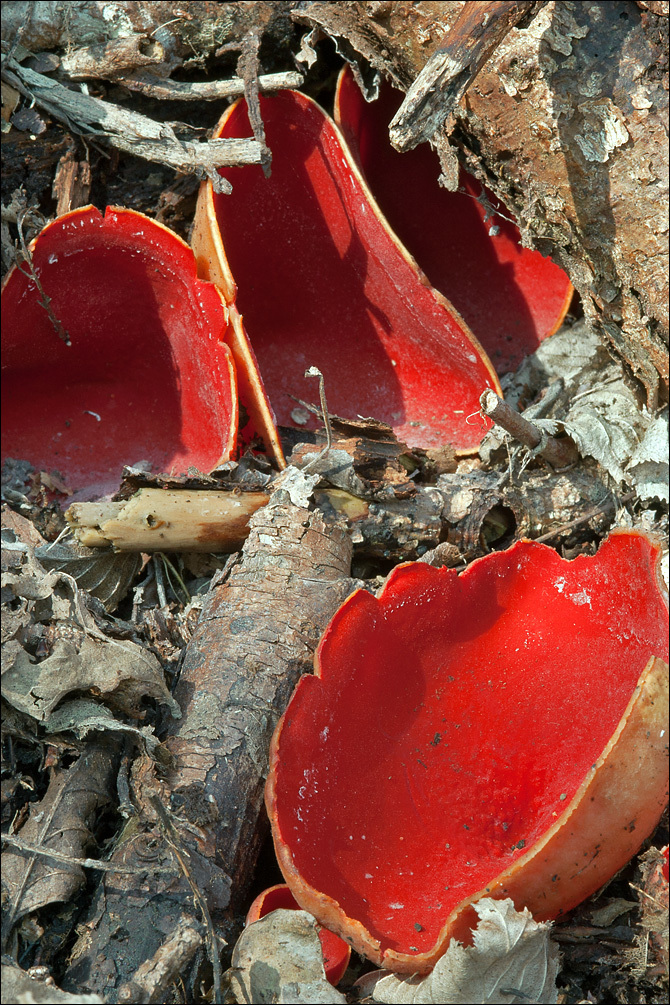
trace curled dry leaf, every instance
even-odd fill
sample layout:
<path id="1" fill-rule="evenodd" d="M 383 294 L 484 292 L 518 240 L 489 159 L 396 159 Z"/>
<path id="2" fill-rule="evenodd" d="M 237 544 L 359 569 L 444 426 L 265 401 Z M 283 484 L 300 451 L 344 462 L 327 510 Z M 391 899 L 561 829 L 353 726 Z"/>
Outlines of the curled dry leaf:
<path id="1" fill-rule="evenodd" d="M 535 922 L 527 909 L 517 913 L 511 900 L 497 901 L 485 897 L 475 907 L 480 920 L 473 936 L 473 946 L 465 947 L 453 940 L 428 977 L 412 976 L 404 978 L 378 971 L 363 978 L 356 983 L 359 990 L 372 995 L 375 1001 L 392 1005 L 492 1005 L 510 1005 L 518 1001 L 550 1005 L 557 1002 L 556 978 L 559 964 L 558 946 L 550 939 L 550 924 Z"/>
<path id="2" fill-rule="evenodd" d="M 29 653 L 15 640 L 8 642 L 3 650 L 4 663 L 2 680 L 2 696 L 16 708 L 39 720 L 48 717 L 64 697 L 74 691 L 93 691 L 130 715 L 139 716 L 142 697 L 151 697 L 168 706 L 175 717 L 180 717 L 179 707 L 167 689 L 161 667 L 156 657 L 141 647 L 130 642 L 92 638 L 86 635 L 79 644 L 71 639 L 57 639 L 51 655 L 40 663 L 35 663 Z"/>
<path id="3" fill-rule="evenodd" d="M 43 725 L 49 734 L 72 731 L 80 740 L 91 732 L 98 731 L 102 732 L 109 731 L 135 736 L 144 743 L 149 754 L 153 755 L 159 746 L 159 742 L 150 726 L 139 728 L 120 722 L 107 707 L 86 699 L 76 699 L 62 704 L 44 721 Z"/>
<path id="4" fill-rule="evenodd" d="M 347 999 L 326 981 L 321 944 L 313 917 L 306 912 L 280 909 L 250 925 L 244 930 L 233 951 L 230 974 L 230 987 L 239 1003 L 290 1003 L 294 1005 L 315 1005 L 319 1003 L 345 1003 Z"/>
<path id="5" fill-rule="evenodd" d="M 86 548 L 73 542 L 46 545 L 36 550 L 36 556 L 46 570 L 62 571 L 70 575 L 81 589 L 85 590 L 100 600 L 108 612 L 113 611 L 126 594 L 141 565 L 140 555 Z"/>
<path id="6" fill-rule="evenodd" d="M 641 857 L 642 883 L 637 889 L 642 915 L 642 925 L 644 934 L 648 942 L 647 966 L 655 969 L 657 974 L 668 977 L 669 953 L 668 915 L 669 901 L 668 866 L 668 847 L 661 849 L 652 846 Z"/>
<path id="7" fill-rule="evenodd" d="M 16 836 L 27 845 L 62 854 L 77 860 L 85 855 L 90 838 L 89 824 L 101 807 L 107 803 L 113 790 L 116 760 L 112 747 L 91 745 L 68 770 L 57 769 L 53 773 L 46 793 L 40 801 L 31 804 L 28 819 Z M 10 905 L 10 916 L 14 921 L 53 902 L 68 902 L 85 883 L 84 871 L 79 864 L 71 864 L 14 848 L 9 848 L 4 852 L 2 873 L 3 903 Z"/>

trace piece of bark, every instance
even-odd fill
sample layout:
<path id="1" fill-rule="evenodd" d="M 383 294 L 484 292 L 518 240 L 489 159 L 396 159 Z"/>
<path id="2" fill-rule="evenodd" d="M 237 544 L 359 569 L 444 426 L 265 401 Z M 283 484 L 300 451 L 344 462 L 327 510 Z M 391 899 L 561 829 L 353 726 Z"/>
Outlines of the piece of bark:
<path id="1" fill-rule="evenodd" d="M 66 518 L 78 542 L 88 547 L 113 547 L 119 551 L 179 551 L 217 553 L 229 553 L 239 549 L 247 536 L 250 516 L 269 501 L 269 495 L 263 492 L 199 491 L 143 488 L 126 502 L 75 503 L 66 511 Z"/>
<path id="2" fill-rule="evenodd" d="M 548 2 L 524 31 L 513 27 L 483 67 L 455 111 L 454 137 L 463 164 L 498 196 L 518 222 L 524 243 L 549 256 L 566 270 L 581 297 L 586 316 L 610 350 L 623 359 L 646 388 L 648 405 L 654 409 L 668 379 L 667 179 L 668 157 L 666 122 L 668 95 L 667 56 L 668 20 L 631 3 L 603 1 L 594 3 Z M 410 87 L 462 10 L 462 3 L 429 1 L 418 5 L 400 0 L 375 14 L 367 3 L 306 2 L 293 12 L 296 19 L 342 40 L 405 91 Z"/>
<path id="3" fill-rule="evenodd" d="M 525 2 L 467 2 L 445 39 L 432 55 L 409 89 L 389 128 L 390 141 L 396 149 L 402 152 L 413 148 L 422 142 L 430 140 L 447 120 L 491 54 L 511 29 L 522 21 L 527 22 L 545 3 Z"/>
<path id="4" fill-rule="evenodd" d="M 133 827 L 124 832 L 111 856 L 112 862 L 162 864 L 171 860 L 150 802 L 156 794 L 170 811 L 188 855 L 190 869 L 216 920 L 224 924 L 226 908 L 240 905 L 249 886 L 266 825 L 263 815 L 263 794 L 270 737 L 300 675 L 311 668 L 314 649 L 331 616 L 355 585 L 349 577 L 352 544 L 344 530 L 321 515 L 282 501 L 286 494 L 277 492 L 269 504 L 252 516 L 250 534 L 239 559 L 230 562 L 222 582 L 212 589 L 185 656 L 176 695 L 184 715 L 163 744 L 174 765 L 161 782 L 146 759 L 134 762 L 133 793 L 140 816 Z M 83 934 L 74 949 L 67 985 L 109 991 L 130 980 L 141 964 L 153 956 L 180 916 L 197 917 L 191 888 L 184 879 L 155 874 L 142 884 L 131 877 L 106 874 L 84 922 Z M 132 933 L 132 938 L 119 939 L 118 931 Z"/>
<path id="5" fill-rule="evenodd" d="M 240 165 L 261 163 L 261 147 L 254 138 L 214 140 L 203 143 L 179 140 L 170 124 L 155 121 L 145 116 L 111 103 L 68 88 L 45 76 L 13 62 L 11 69 L 3 63 L 2 74 L 16 89 L 74 132 L 94 140 L 106 142 L 129 154 L 166 165 L 182 173 L 210 178 L 216 191 L 228 193 L 233 189 L 218 173 L 218 167 L 225 165 Z"/>
<path id="6" fill-rule="evenodd" d="M 187 4 L 174 0 L 170 2 L 125 0 L 115 3 L 112 16 L 106 2 L 64 4 L 57 2 L 26 3 L 22 0 L 2 4 L 2 40 L 10 45 L 20 33 L 20 45 L 34 53 L 51 49 L 65 50 L 65 60 L 83 46 L 103 46 L 122 39 L 129 52 L 132 39 L 137 39 L 137 51 L 143 63 L 160 44 L 163 50 L 162 67 L 166 74 L 190 59 L 203 60 L 216 54 L 223 44 L 233 46 L 241 41 L 250 26 L 250 10 L 247 2 L 212 2 L 208 0 L 192 0 Z M 294 4 L 283 0 L 266 0 L 264 6 L 272 10 L 272 18 L 266 25 L 266 32 L 276 46 L 288 49 L 293 34 L 288 14 Z"/>
<path id="7" fill-rule="evenodd" d="M 89 204 L 92 179 L 89 161 L 78 161 L 75 156 L 74 149 L 69 149 L 60 160 L 54 178 L 52 193 L 57 202 L 56 216 L 60 216 Z"/>

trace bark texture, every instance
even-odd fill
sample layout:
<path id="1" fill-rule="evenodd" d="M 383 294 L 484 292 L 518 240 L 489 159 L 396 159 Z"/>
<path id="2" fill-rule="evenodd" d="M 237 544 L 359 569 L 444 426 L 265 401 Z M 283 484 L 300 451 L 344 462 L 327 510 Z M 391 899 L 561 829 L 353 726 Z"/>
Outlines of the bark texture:
<path id="1" fill-rule="evenodd" d="M 525 29 L 512 28 L 479 73 L 455 112 L 455 125 L 451 135 L 465 165 L 499 196 L 518 220 L 525 243 L 550 256 L 567 271 L 582 298 L 587 319 L 642 382 L 651 408 L 666 394 L 668 374 L 667 233 L 668 154 L 666 125 L 668 80 L 667 59 L 668 19 L 631 2 L 549 2 Z M 306 3 L 293 15 L 339 39 L 385 74 L 398 88 L 408 90 L 464 7 L 460 2 L 401 3 Z M 449 160 L 445 135 L 435 141 L 443 160 Z"/>
<path id="2" fill-rule="evenodd" d="M 150 800 L 157 796 L 171 812 L 191 878 L 222 923 L 233 896 L 238 904 L 246 895 L 265 830 L 263 796 L 270 737 L 300 675 L 311 668 L 314 648 L 329 619 L 355 585 L 349 577 L 352 544 L 339 525 L 327 522 L 319 511 L 309 511 L 281 501 L 287 496 L 281 491 L 252 518 L 250 534 L 239 559 L 232 560 L 222 582 L 213 588 L 188 648 L 175 695 L 184 712 L 163 745 L 171 765 L 160 780 L 147 757 L 137 758 L 133 769 L 132 790 L 137 811 L 120 838 L 110 861 L 136 867 L 137 873 L 104 875 L 72 955 L 67 986 L 101 991 L 109 1002 L 118 1002 L 120 990 L 185 919 L 201 920 L 193 903 L 193 892 L 168 848 Z"/>

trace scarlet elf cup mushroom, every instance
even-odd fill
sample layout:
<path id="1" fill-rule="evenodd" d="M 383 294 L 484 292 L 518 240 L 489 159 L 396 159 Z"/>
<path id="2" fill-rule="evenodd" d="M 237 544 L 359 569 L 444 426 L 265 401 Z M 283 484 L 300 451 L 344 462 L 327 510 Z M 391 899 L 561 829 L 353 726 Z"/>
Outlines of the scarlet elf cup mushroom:
<path id="1" fill-rule="evenodd" d="M 233 184 L 232 196 L 216 195 L 209 180 L 201 187 L 192 242 L 201 276 L 216 281 L 227 299 L 238 338 L 232 344 L 240 376 L 256 382 L 254 353 L 271 403 L 281 424 L 293 424 L 297 399 L 305 396 L 304 373 L 310 366 L 318 367 L 325 377 L 329 409 L 350 418 L 368 414 L 389 423 L 405 443 L 427 447 L 450 444 L 459 452 L 475 452 L 487 426 L 470 418 L 479 411 L 479 396 L 486 387 L 500 388 L 494 369 L 465 322 L 441 294 L 432 289 L 409 254 L 389 228 L 333 120 L 305 94 L 287 91 L 261 98 L 261 111 L 272 158 L 272 174 L 268 180 L 259 166 L 223 168 L 220 173 Z M 226 111 L 216 131 L 216 137 L 249 136 L 251 129 L 245 103 L 241 100 Z M 257 394 L 256 424 L 273 450 L 266 403 Z M 305 412 L 302 422 L 314 422 Z"/>
<path id="2" fill-rule="evenodd" d="M 31 245 L 31 263 L 13 267 L 2 289 L 2 386 L 3 454 L 28 460 L 37 467 L 59 470 L 71 486 L 103 492 L 117 488 L 123 465 L 148 459 L 156 470 L 186 471 L 190 464 L 207 471 L 235 452 L 238 428 L 238 402 L 234 362 L 228 344 L 228 311 L 216 286 L 198 279 L 193 252 L 175 233 L 137 212 L 109 207 L 104 217 L 92 206 L 64 215 L 48 225 Z"/>
<path id="3" fill-rule="evenodd" d="M 402 99 L 402 93 L 382 82 L 378 100 L 366 103 L 348 65 L 340 73 L 335 102 L 335 118 L 361 167 L 363 174 L 389 223 L 431 281 L 455 306 L 482 344 L 500 375 L 512 370 L 548 336 L 560 328 L 571 301 L 573 289 L 568 276 L 554 262 L 534 250 L 522 247 L 519 230 L 497 198 L 462 168 L 459 177 L 459 191 L 451 193 L 437 183 L 440 170 L 437 156 L 426 143 L 401 155 L 391 147 L 387 128 Z"/>
<path id="4" fill-rule="evenodd" d="M 659 547 L 641 533 L 613 533 L 594 556 L 565 561 L 545 545 L 525 541 L 476 561 L 462 573 L 413 562 L 393 570 L 377 598 L 358 590 L 338 610 L 322 638 L 315 659 L 315 675 L 302 678 L 274 735 L 266 799 L 279 865 L 299 905 L 375 962 L 400 973 L 429 971 L 454 937 L 466 942 L 477 921 L 471 905 L 483 897 L 512 898 L 518 910 L 528 907 L 539 921 L 561 916 L 597 889 L 629 860 L 658 822 L 667 798 L 668 599 L 659 579 Z"/>

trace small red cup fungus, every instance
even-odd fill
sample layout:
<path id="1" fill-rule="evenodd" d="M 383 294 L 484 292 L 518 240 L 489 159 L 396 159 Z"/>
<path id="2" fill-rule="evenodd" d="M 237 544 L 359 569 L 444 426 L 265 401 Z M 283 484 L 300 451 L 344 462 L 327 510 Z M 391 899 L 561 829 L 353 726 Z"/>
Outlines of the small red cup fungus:
<path id="1" fill-rule="evenodd" d="M 237 389 L 233 359 L 227 344 L 227 309 L 216 286 L 197 278 L 195 259 L 189 246 L 165 227 L 136 212 L 108 207 L 104 217 L 92 206 L 62 216 L 46 227 L 31 245 L 32 274 L 27 262 L 11 269 L 2 291 L 2 386 L 3 454 L 30 461 L 36 467 L 59 470 L 71 487 L 102 493 L 118 487 L 123 465 L 147 459 L 155 470 L 184 472 L 191 464 L 206 472 L 235 451 L 238 422 Z"/>
<path id="2" fill-rule="evenodd" d="M 192 241 L 201 275 L 216 282 L 245 318 L 237 324 L 238 341 L 232 342 L 239 374 L 257 388 L 255 422 L 269 446 L 267 411 L 249 342 L 254 350 L 268 395 L 280 423 L 315 423 L 306 412 L 296 419 L 296 398 L 305 398 L 304 372 L 313 365 L 324 374 L 330 411 L 346 416 L 370 415 L 389 423 L 405 443 L 430 447 L 448 443 L 463 452 L 475 452 L 487 427 L 482 419 L 473 422 L 482 389 L 499 387 L 494 368 L 465 323 L 444 297 L 431 287 L 382 217 L 335 123 L 305 94 L 288 91 L 261 98 L 261 110 L 273 164 L 269 180 L 258 165 L 226 168 L 219 172 L 233 184 L 232 196 L 216 195 L 210 181 L 202 183 Z M 221 137 L 249 136 L 251 130 L 245 103 L 241 100 L 226 111 L 214 136 Z"/>
<path id="3" fill-rule="evenodd" d="M 484 348 L 500 375 L 516 369 L 522 358 L 536 349 L 541 341 L 560 327 L 570 304 L 573 288 L 565 271 L 536 251 L 522 247 L 519 230 L 494 195 L 470 175 L 461 169 L 458 192 L 450 192 L 438 185 L 439 159 L 426 143 L 401 155 L 391 147 L 387 128 L 404 95 L 383 83 L 378 100 L 367 104 L 348 66 L 340 74 L 335 103 L 335 119 L 360 163 L 365 178 L 388 221 L 433 284 L 456 307 Z"/>
<path id="4" fill-rule="evenodd" d="M 351 953 L 349 945 L 336 935 L 325 928 L 319 926 L 318 935 L 321 943 L 326 978 L 332 985 L 336 986 L 342 978 L 348 965 Z M 300 906 L 296 901 L 289 888 L 286 884 L 278 884 L 266 889 L 254 899 L 247 914 L 246 923 L 250 924 L 278 909 L 300 910 Z"/>
<path id="5" fill-rule="evenodd" d="M 518 910 L 528 907 L 538 921 L 560 917 L 596 890 L 630 859 L 658 822 L 667 798 L 667 597 L 658 578 L 659 547 L 639 532 L 615 532 L 593 556 L 564 561 L 549 547 L 526 540 L 476 561 L 461 574 L 415 562 L 398 566 L 377 598 L 359 589 L 337 611 L 316 650 L 315 675 L 302 678 L 274 735 L 266 799 L 279 865 L 298 903 L 376 963 L 399 972 L 426 972 L 455 938 L 467 942 L 477 921 L 472 905 L 483 897 L 512 898 Z"/>

